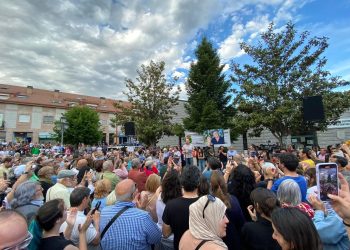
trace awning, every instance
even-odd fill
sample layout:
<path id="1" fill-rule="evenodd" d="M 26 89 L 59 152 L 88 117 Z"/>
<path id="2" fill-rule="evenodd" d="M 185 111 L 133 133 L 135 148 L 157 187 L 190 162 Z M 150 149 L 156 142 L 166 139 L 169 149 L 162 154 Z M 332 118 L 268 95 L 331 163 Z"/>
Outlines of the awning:
<path id="1" fill-rule="evenodd" d="M 52 132 L 39 132 L 39 138 L 44 139 L 53 138 Z"/>

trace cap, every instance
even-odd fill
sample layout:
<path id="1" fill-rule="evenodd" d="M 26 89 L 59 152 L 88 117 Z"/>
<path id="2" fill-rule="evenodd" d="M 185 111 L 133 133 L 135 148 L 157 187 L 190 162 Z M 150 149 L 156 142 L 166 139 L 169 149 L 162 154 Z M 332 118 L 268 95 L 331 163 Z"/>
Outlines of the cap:
<path id="1" fill-rule="evenodd" d="M 61 179 L 69 177 L 73 177 L 77 175 L 76 174 L 73 170 L 62 170 L 58 173 L 57 178 L 57 179 Z"/>

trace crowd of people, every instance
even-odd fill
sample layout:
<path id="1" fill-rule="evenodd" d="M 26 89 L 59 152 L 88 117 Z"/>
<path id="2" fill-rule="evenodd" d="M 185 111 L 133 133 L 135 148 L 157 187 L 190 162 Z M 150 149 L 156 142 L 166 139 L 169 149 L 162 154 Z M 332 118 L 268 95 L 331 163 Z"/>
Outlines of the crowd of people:
<path id="1" fill-rule="evenodd" d="M 163 148 L 136 148 L 130 151 L 124 148 L 110 150 L 106 147 L 92 147 L 81 144 L 76 150 L 72 147 L 30 145 L 15 147 L 3 146 L 0 150 L 1 161 L 0 170 L 0 199 L 2 204 L 0 214 L 0 249 L 66 249 L 180 249 L 184 250 L 203 249 L 284 249 L 312 250 L 325 249 L 350 249 L 350 193 L 349 189 L 350 175 L 350 147 L 345 143 L 323 147 L 305 148 L 297 150 L 292 147 L 266 150 L 251 145 L 246 152 L 238 152 L 232 147 L 219 147 L 195 148 L 188 138 L 183 146 L 170 146 Z M 338 167 L 340 187 L 338 195 L 328 194 L 329 202 L 323 202 L 318 198 L 316 164 L 323 162 L 334 162 Z"/>

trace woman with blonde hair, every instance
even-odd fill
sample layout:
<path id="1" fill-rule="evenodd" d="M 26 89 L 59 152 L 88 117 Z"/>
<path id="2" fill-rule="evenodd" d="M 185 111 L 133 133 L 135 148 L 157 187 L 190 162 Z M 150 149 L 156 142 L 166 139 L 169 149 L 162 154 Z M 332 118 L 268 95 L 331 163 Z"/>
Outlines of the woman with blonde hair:
<path id="1" fill-rule="evenodd" d="M 101 204 L 99 210 L 101 211 L 107 204 L 107 197 L 111 191 L 111 182 L 107 179 L 103 179 L 101 180 L 100 180 L 95 183 L 94 198 L 91 205 L 92 209 L 97 203 L 97 202 L 101 201 Z"/>
<path id="2" fill-rule="evenodd" d="M 158 220 L 156 210 L 156 204 L 157 200 L 160 190 L 158 189 L 161 183 L 160 178 L 161 177 L 156 174 L 151 174 L 147 179 L 145 186 L 145 190 L 141 192 L 140 197 L 140 199 L 138 203 L 138 207 L 145 210 L 149 212 L 153 220 L 156 224 Z"/>
<path id="3" fill-rule="evenodd" d="M 225 214 L 226 212 L 226 205 L 217 197 L 211 195 L 207 195 L 200 198 L 189 207 L 190 212 L 189 219 L 189 229 L 182 236 L 179 245 L 179 250 L 185 250 L 202 249 L 200 250 L 211 249 L 209 250 L 216 249 L 220 250 L 228 248 L 221 238 L 226 236 L 226 227 L 228 222 L 229 222 Z"/>

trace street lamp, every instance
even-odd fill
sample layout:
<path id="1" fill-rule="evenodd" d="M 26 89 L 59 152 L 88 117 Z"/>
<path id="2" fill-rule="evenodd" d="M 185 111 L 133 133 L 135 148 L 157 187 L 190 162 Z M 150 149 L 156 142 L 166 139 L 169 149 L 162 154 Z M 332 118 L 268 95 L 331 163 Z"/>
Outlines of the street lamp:
<path id="1" fill-rule="evenodd" d="M 67 123 L 66 119 L 63 115 L 60 119 L 61 129 L 61 147 L 63 147 L 63 141 L 64 143 L 63 139 L 64 135 L 64 130 L 66 129 Z"/>

